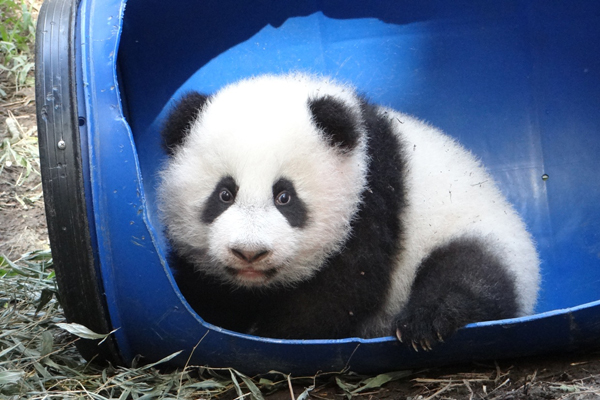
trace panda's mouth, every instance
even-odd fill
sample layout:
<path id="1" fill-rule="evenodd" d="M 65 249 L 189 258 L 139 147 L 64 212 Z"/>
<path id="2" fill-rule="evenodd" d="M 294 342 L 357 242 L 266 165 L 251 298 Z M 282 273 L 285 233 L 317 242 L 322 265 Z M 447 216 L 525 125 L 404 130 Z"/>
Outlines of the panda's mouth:
<path id="1" fill-rule="evenodd" d="M 242 281 L 250 283 L 259 283 L 268 281 L 272 279 L 278 272 L 278 268 L 271 268 L 263 270 L 250 267 L 236 268 L 230 267 L 226 267 L 226 271 L 231 275 Z"/>

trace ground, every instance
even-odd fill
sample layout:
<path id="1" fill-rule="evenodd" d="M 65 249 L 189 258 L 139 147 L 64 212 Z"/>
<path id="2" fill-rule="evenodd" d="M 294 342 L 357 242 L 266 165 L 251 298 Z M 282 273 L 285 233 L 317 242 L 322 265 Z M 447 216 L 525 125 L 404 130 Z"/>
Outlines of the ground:
<path id="1" fill-rule="evenodd" d="M 272 385 L 272 393 L 264 395 L 266 399 L 274 400 L 296 398 L 327 399 L 355 398 L 360 399 L 508 399 L 564 399 L 575 400 L 600 399 L 600 352 L 590 352 L 586 354 L 552 355 L 544 357 L 493 362 L 386 374 L 371 378 L 355 376 L 351 374 L 331 375 L 302 379 L 282 379 L 280 383 Z M 39 168 L 34 157 L 29 159 L 32 170 L 26 178 L 26 168 L 19 166 L 15 160 L 4 159 L 0 175 L 0 253 L 13 260 L 18 259 L 23 253 L 48 247 L 48 242 L 40 176 L 35 170 Z M 16 91 L 0 73 L 0 86 L 8 95 L 0 101 L 0 142 L 8 138 L 15 147 L 21 146 L 22 151 L 31 151 L 31 143 L 35 142 L 35 109 L 32 87 Z M 234 399 L 240 397 L 236 390 L 232 389 L 216 397 Z M 264 392 L 269 392 L 268 386 L 255 379 Z M 55 342 L 59 343 L 65 339 L 56 337 Z M 314 383 L 314 390 L 306 391 Z M 242 387 L 244 393 L 248 393 L 248 389 Z M 15 132 L 21 137 L 16 139 Z"/>
<path id="2" fill-rule="evenodd" d="M 600 356 L 597 354 L 560 356 L 491 362 L 486 364 L 457 366 L 423 371 L 386 385 L 356 398 L 375 399 L 391 399 L 412 398 L 413 400 L 424 399 L 558 399 L 580 400 L 600 398 Z M 339 396 L 343 394 L 342 390 L 332 393 L 330 384 L 323 389 L 322 394 L 316 390 L 311 393 L 316 398 L 333 398 L 332 394 Z M 273 400 L 287 398 L 284 393 L 278 392 L 277 396 L 272 396 Z"/>
<path id="3" fill-rule="evenodd" d="M 40 175 L 33 170 L 26 178 L 26 169 L 18 165 L 12 157 L 4 161 L 0 171 L 0 254 L 4 254 L 10 258 L 18 258 L 21 254 L 34 249 L 48 248 L 48 240 Z M 0 100 L 0 142 L 12 136 L 7 123 L 7 119 L 13 119 L 16 123 L 16 127 L 22 136 L 29 135 L 24 139 L 20 139 L 20 146 L 26 150 L 35 146 L 36 126 L 35 108 L 33 88 L 25 88 L 16 93 L 9 95 L 5 102 Z M 39 167 L 33 158 L 31 166 L 39 171 Z M 4 90 L 10 90 L 10 86 L 4 81 Z M 14 147 L 16 142 L 11 141 Z M 29 143 L 26 139 L 32 139 Z"/>

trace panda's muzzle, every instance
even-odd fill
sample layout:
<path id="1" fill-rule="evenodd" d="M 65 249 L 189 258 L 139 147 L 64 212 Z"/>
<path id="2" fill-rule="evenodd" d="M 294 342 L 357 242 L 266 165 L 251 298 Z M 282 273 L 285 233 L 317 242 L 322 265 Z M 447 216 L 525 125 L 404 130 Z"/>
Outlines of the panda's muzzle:
<path id="1" fill-rule="evenodd" d="M 246 250 L 235 248 L 231 248 L 231 253 L 237 258 L 244 262 L 251 264 L 257 262 L 266 258 L 270 253 L 270 251 L 265 249 L 253 250 Z"/>

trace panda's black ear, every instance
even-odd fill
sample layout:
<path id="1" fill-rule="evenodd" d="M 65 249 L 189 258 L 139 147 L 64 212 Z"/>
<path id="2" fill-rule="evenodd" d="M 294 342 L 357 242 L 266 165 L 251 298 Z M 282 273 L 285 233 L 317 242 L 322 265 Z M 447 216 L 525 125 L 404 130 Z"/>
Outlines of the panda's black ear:
<path id="1" fill-rule="evenodd" d="M 200 113 L 205 105 L 208 98 L 207 96 L 194 91 L 187 93 L 177 101 L 169 113 L 163 125 L 161 133 L 163 146 L 169 156 L 173 155 L 177 146 L 181 144 L 189 131 L 190 126 Z"/>
<path id="2" fill-rule="evenodd" d="M 325 137 L 331 145 L 336 147 L 345 152 L 350 151 L 356 147 L 360 135 L 358 118 L 353 111 L 342 101 L 330 95 L 308 100 L 308 104 L 313 120 L 316 125 L 323 133 Z"/>

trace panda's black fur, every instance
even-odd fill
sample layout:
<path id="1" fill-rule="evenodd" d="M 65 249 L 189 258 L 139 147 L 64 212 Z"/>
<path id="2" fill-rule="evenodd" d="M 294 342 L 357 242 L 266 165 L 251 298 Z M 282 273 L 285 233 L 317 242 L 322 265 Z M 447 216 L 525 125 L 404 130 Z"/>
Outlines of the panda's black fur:
<path id="1" fill-rule="evenodd" d="M 211 263 L 214 257 L 204 253 L 201 245 L 192 250 L 182 248 L 177 241 L 171 240 L 172 250 L 168 260 L 182 294 L 202 318 L 215 325 L 232 330 L 267 337 L 290 339 L 316 339 L 361 336 L 396 335 L 401 341 L 427 349 L 469 322 L 513 317 L 522 313 L 517 303 L 517 282 L 504 266 L 501 253 L 489 249 L 487 242 L 477 237 L 458 236 L 435 247 L 418 265 L 406 302 L 390 321 L 380 316 L 394 287 L 392 277 L 404 250 L 406 230 L 401 217 L 407 208 L 407 191 L 411 189 L 406 180 L 411 167 L 408 159 L 411 148 L 402 142 L 396 130 L 403 130 L 403 122 L 392 112 L 373 105 L 358 95 L 354 109 L 331 93 L 305 99 L 313 122 L 324 139 L 340 157 L 361 145 L 366 147 L 367 174 L 357 210 L 351 219 L 349 234 L 340 248 L 328 256 L 312 276 L 290 285 L 276 285 L 260 288 L 234 285 L 206 272 L 203 263 Z M 185 141 L 211 104 L 212 98 L 192 92 L 182 97 L 172 108 L 163 128 L 164 147 L 172 159 L 181 149 L 191 145 Z M 298 203 L 279 209 L 294 229 L 301 229 L 312 220 L 311 210 L 296 193 L 293 180 L 285 179 L 273 188 L 273 197 L 285 188 Z M 229 206 L 212 193 L 198 216 L 206 224 L 212 224 Z M 238 183 L 230 176 L 219 182 L 214 190 L 228 189 L 235 198 Z M 370 324 L 381 324 L 381 318 L 386 328 L 371 329 Z M 277 273 L 274 269 L 265 273 L 264 279 L 269 280 L 269 273 Z"/>

